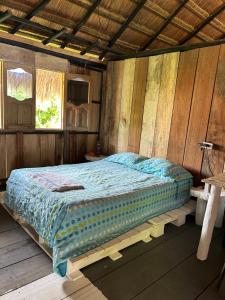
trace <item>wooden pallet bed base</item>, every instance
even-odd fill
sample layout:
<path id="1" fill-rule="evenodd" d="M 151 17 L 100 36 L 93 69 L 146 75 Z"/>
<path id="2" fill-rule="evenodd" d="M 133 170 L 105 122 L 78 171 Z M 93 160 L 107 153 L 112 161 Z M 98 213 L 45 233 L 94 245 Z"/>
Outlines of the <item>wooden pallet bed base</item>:
<path id="1" fill-rule="evenodd" d="M 113 260 L 116 260 L 122 257 L 120 251 L 140 241 L 149 242 L 152 240 L 152 237 L 156 238 L 164 234 L 164 228 L 166 224 L 171 223 L 177 226 L 185 224 L 187 215 L 195 212 L 196 202 L 191 200 L 179 208 L 172 210 L 153 218 L 129 231 L 110 241 L 73 259 L 68 259 L 67 264 L 67 277 L 74 280 L 81 276 L 81 269 L 102 259 L 108 257 Z M 0 193 L 0 197 L 2 205 L 14 219 L 28 234 L 45 252 L 48 256 L 52 258 L 52 251 L 44 241 L 28 223 L 16 213 L 11 210 L 7 206 L 4 202 L 4 193 Z"/>

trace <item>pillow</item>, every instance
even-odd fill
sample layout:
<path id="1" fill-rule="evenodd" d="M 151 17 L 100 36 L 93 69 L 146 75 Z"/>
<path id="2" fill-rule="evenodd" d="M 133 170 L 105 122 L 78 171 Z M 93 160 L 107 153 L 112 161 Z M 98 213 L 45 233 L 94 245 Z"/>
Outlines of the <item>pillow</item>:
<path id="1" fill-rule="evenodd" d="M 159 158 L 152 158 L 141 162 L 135 165 L 135 169 L 146 173 L 152 174 L 156 176 L 173 179 L 173 180 L 190 179 L 192 178 L 192 175 L 182 167 L 167 160 Z"/>
<path id="2" fill-rule="evenodd" d="M 116 163 L 124 165 L 130 167 L 134 167 L 134 165 L 143 161 L 147 159 L 147 158 L 131 152 L 124 152 L 116 154 L 115 154 L 103 159 L 107 161 Z"/>

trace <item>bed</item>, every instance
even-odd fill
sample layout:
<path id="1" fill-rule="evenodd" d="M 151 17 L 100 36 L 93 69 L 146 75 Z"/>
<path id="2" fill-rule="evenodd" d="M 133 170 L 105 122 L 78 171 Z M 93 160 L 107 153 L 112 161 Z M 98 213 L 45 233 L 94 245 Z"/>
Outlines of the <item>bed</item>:
<path id="1" fill-rule="evenodd" d="M 37 168 L 28 168 L 13 170 L 8 180 L 5 201 L 6 205 L 25 219 L 53 250 L 53 270 L 62 276 L 66 275 L 67 259 L 76 257 L 126 232 L 150 218 L 180 207 L 190 199 L 190 190 L 192 186 L 192 175 L 181 167 L 163 159 L 148 159 L 132 153 L 120 153 L 109 157 L 100 161 L 87 163 Z M 61 192 L 51 192 L 36 181 L 34 174 L 41 173 L 47 173 L 60 174 L 81 185 L 84 189 Z"/>

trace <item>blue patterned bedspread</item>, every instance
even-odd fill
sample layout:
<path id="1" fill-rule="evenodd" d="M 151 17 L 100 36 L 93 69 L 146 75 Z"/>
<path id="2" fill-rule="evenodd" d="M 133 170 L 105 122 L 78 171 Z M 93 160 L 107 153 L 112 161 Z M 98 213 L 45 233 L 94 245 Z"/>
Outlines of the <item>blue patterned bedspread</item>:
<path id="1" fill-rule="evenodd" d="M 53 249 L 53 264 L 54 270 L 64 276 L 66 271 L 66 260 L 71 257 L 76 257 L 116 237 L 152 217 L 181 206 L 189 200 L 192 181 L 191 176 L 181 180 L 174 180 L 151 175 L 117 163 L 104 160 L 101 161 L 72 165 L 66 165 L 50 167 L 13 170 L 7 183 L 6 204 L 22 216 Z M 84 186 L 84 190 L 79 190 L 64 192 L 51 192 L 39 185 L 30 175 L 41 172 L 56 172 L 63 175 Z"/>

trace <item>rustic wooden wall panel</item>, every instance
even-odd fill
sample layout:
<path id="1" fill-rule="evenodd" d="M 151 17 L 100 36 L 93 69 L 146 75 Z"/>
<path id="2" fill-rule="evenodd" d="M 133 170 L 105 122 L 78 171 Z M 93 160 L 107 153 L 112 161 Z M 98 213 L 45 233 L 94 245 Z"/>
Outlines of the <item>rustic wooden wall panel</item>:
<path id="1" fill-rule="evenodd" d="M 122 91 L 122 87 L 124 72 L 124 61 L 120 62 L 115 62 L 114 65 L 114 70 L 111 85 L 112 83 L 112 89 L 111 106 L 109 118 L 109 132 L 108 151 L 109 153 L 113 153 L 117 152 L 118 137 L 119 123 L 120 113 L 121 101 Z"/>
<path id="2" fill-rule="evenodd" d="M 12 170 L 17 168 L 17 152 L 13 149 L 17 149 L 17 142 L 16 135 L 13 135 L 9 134 L 7 135 L 6 136 L 6 176 L 8 177 L 11 171 Z"/>
<path id="3" fill-rule="evenodd" d="M 181 53 L 179 59 L 179 53 L 166 54 L 149 58 L 147 80 L 147 84 L 144 97 L 142 93 L 143 89 L 137 87 L 143 86 L 143 82 L 134 76 L 136 60 L 132 59 L 124 61 L 123 72 L 123 78 L 119 84 L 119 90 L 122 89 L 120 106 L 115 107 L 120 115 L 118 126 L 118 137 L 115 152 L 130 151 L 138 152 L 140 142 L 139 153 L 148 157 L 155 156 L 166 157 L 176 163 L 181 164 L 192 172 L 195 177 L 195 183 L 199 184 L 200 175 L 206 176 L 210 175 L 207 156 L 203 156 L 198 143 L 205 140 L 216 144 L 216 148 L 208 155 L 214 174 L 223 171 L 225 156 L 225 90 L 224 86 L 225 78 L 225 45 Z M 107 75 L 108 79 L 106 98 L 102 113 L 103 118 L 114 113 L 115 105 L 111 105 L 111 101 L 114 101 L 116 87 L 112 88 L 112 69 L 114 74 L 122 62 L 111 63 Z M 111 128 L 102 124 L 101 139 L 106 142 L 105 136 L 109 139 Z M 138 100 L 132 101 L 136 92 Z M 144 76 L 146 68 L 142 70 Z M 116 140 L 115 131 L 113 140 Z M 106 114 L 106 106 L 108 109 Z"/>
<path id="4" fill-rule="evenodd" d="M 111 105 L 112 87 L 113 72 L 114 68 L 114 63 L 110 62 L 109 63 L 106 70 L 108 70 L 105 81 L 107 87 L 105 93 L 104 105 L 102 107 L 102 114 L 101 121 L 102 119 L 101 136 L 102 148 L 105 153 L 108 153 L 109 132 L 109 122 Z"/>
<path id="5" fill-rule="evenodd" d="M 63 134 L 56 134 L 55 137 L 55 164 L 58 165 L 62 164 L 63 162 L 64 143 Z"/>
<path id="6" fill-rule="evenodd" d="M 54 165 L 55 163 L 55 135 L 53 134 L 42 134 L 44 135 L 39 135 L 40 143 L 40 154 L 41 166 Z"/>
<path id="7" fill-rule="evenodd" d="M 161 80 L 162 65 L 163 59 L 163 54 L 158 56 L 154 56 L 149 58 L 148 74 L 146 90 L 145 99 L 143 118 L 142 127 L 141 139 L 139 153 L 144 156 L 151 157 L 152 153 L 154 138 L 154 134 L 156 117 L 158 104 L 159 95 Z"/>
<path id="8" fill-rule="evenodd" d="M 197 64 L 198 54 L 198 50 L 189 51 L 181 53 L 180 58 L 176 87 L 174 105 L 171 126 L 167 157 L 171 161 L 181 164 L 183 163 L 184 152 L 190 112 L 193 91 L 194 85 L 196 68 Z"/>
<path id="9" fill-rule="evenodd" d="M 135 63 L 135 59 L 128 59 L 130 60 L 125 60 L 124 65 L 124 72 L 122 84 L 121 106 L 120 113 L 119 127 L 118 136 L 118 152 L 127 151 L 129 135 L 130 119 L 132 102 L 133 90 L 134 83 Z M 108 88 L 108 84 L 106 87 Z"/>
<path id="10" fill-rule="evenodd" d="M 23 146 L 24 152 L 24 166 L 27 167 L 36 167 L 41 166 L 41 153 L 40 140 L 39 135 L 31 134 L 25 134 L 24 137 L 24 142 Z"/>
<path id="11" fill-rule="evenodd" d="M 92 134 L 69 132 L 64 133 L 60 132 L 56 133 L 33 133 L 21 132 L 6 134 L 0 132 L 0 149 L 1 153 L 0 176 L 0 180 L 6 179 L 13 169 L 27 167 L 36 167 L 58 165 L 65 163 L 78 163 L 86 161 L 84 157 L 87 151 L 96 151 L 96 143 L 98 138 L 98 134 Z"/>
<path id="12" fill-rule="evenodd" d="M 141 133 L 143 116 L 144 105 L 146 88 L 148 71 L 148 62 L 149 58 L 148 57 L 146 58 L 138 59 L 136 60 L 135 69 L 134 79 L 133 92 L 131 112 L 130 119 L 129 133 L 128 144 L 128 150 L 134 152 L 138 153 L 139 151 Z"/>
<path id="13" fill-rule="evenodd" d="M 0 136 L 0 151 L 1 157 L 0 161 L 1 159 L 0 168 L 0 178 L 6 178 L 6 136 Z"/>
<path id="14" fill-rule="evenodd" d="M 198 177 L 201 169 L 203 153 L 200 149 L 198 143 L 206 139 L 207 129 L 211 105 L 217 67 L 218 58 L 219 52 L 220 47 L 212 47 L 199 50 L 199 56 L 197 69 L 196 73 L 195 84 L 192 102 L 189 124 L 186 145 L 183 165 L 195 175 Z"/>
<path id="15" fill-rule="evenodd" d="M 173 106 L 175 91 L 176 82 L 177 76 L 177 71 L 179 59 L 179 53 L 173 53 L 164 55 L 163 59 L 163 63 L 160 88 L 158 104 L 156 120 L 155 126 L 154 141 L 153 150 L 152 155 L 159 157 L 166 158 L 169 138 L 171 121 Z"/>
<path id="16" fill-rule="evenodd" d="M 202 168 L 202 177 L 212 176 L 212 172 L 214 174 L 223 173 L 223 166 L 225 158 L 225 45 L 222 45 L 220 51 L 218 63 L 218 69 L 217 71 L 215 85 L 213 98 L 212 105 L 208 127 L 207 137 L 207 141 L 215 144 L 215 149 L 207 152 L 204 156 Z M 210 168 L 209 165 L 209 160 L 210 162 Z"/>

